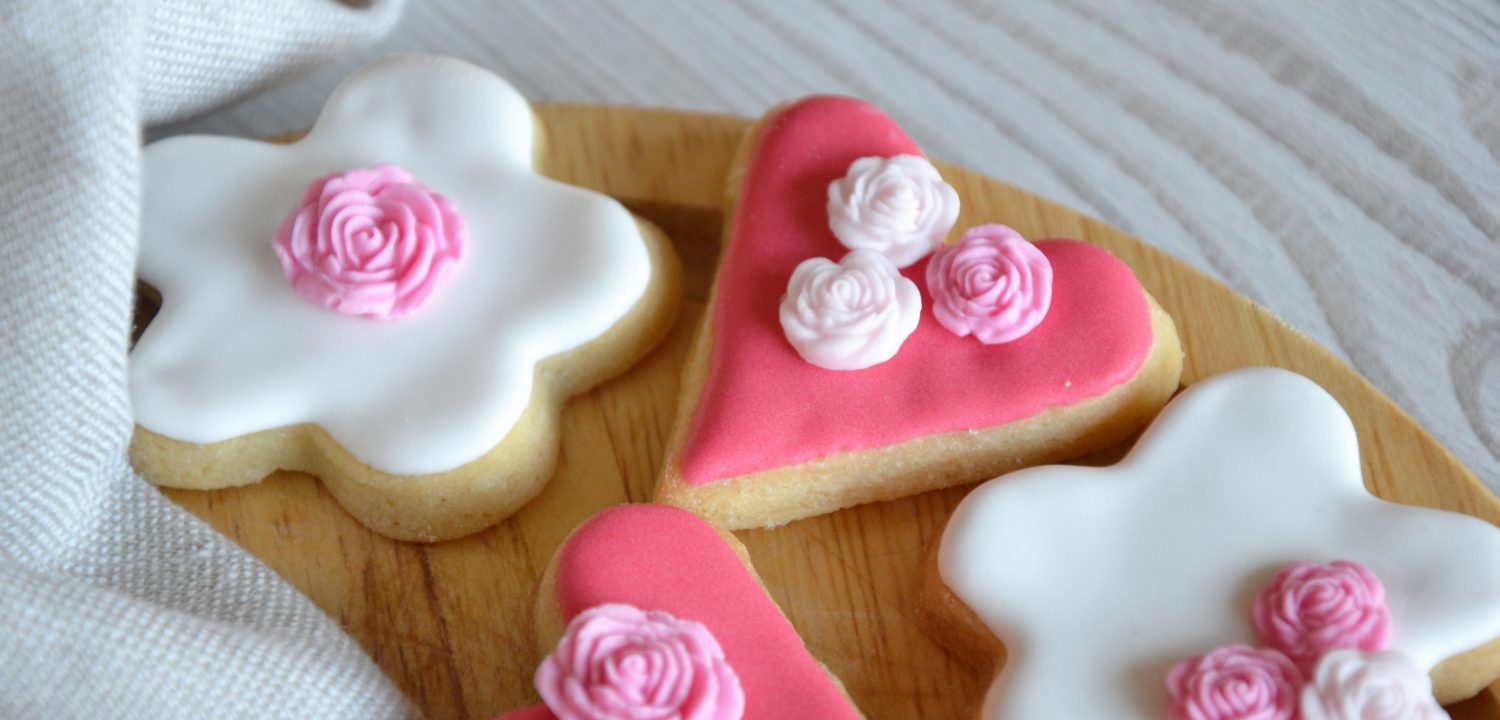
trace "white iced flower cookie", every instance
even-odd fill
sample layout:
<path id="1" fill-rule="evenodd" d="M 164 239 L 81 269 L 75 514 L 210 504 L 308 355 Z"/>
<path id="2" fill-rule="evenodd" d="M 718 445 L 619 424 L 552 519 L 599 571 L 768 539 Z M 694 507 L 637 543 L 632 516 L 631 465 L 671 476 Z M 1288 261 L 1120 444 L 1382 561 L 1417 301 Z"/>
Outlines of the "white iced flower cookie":
<path id="1" fill-rule="evenodd" d="M 334 91 L 313 128 L 297 143 L 279 144 L 224 137 L 180 136 L 153 143 L 144 150 L 144 191 L 139 276 L 161 294 L 162 306 L 129 358 L 131 393 L 138 428 L 130 451 L 136 468 L 158 485 L 204 489 L 257 482 L 279 468 L 318 475 L 350 512 L 373 529 L 399 538 L 433 540 L 472 532 L 504 518 L 540 490 L 556 459 L 555 415 L 564 399 L 628 367 L 665 333 L 676 308 L 677 268 L 661 236 L 608 197 L 537 175 L 534 118 L 528 102 L 495 74 L 453 59 L 411 55 L 386 58 L 354 73 Z"/>
<path id="2" fill-rule="evenodd" d="M 1389 651 L 1366 654 L 1354 649 L 1341 649 L 1324 654 L 1301 696 L 1301 720 L 1446 720 L 1449 716 L 1434 700 L 1429 676 L 1405 654 Z"/>
<path id="3" fill-rule="evenodd" d="M 896 266 L 882 254 L 867 250 L 854 250 L 837 263 L 824 258 L 811 258 L 798 265 L 791 277 L 779 311 L 781 324 L 789 342 L 804 359 L 817 366 L 834 370 L 858 370 L 884 362 L 894 356 L 907 337 L 916 329 L 921 313 L 921 294 L 914 282 L 900 275 Z"/>
<path id="4" fill-rule="evenodd" d="M 1433 685 L 1439 701 L 1472 696 L 1486 672 L 1482 657 L 1500 637 L 1500 528 L 1468 515 L 1388 502 L 1372 496 L 1365 487 L 1353 423 L 1332 396 L 1308 379 L 1277 368 L 1250 368 L 1215 376 L 1190 386 L 1164 409 L 1124 460 L 1109 468 L 1050 466 L 1017 471 L 979 486 L 958 506 L 943 534 L 936 567 L 945 599 L 961 602 L 1008 651 L 979 716 L 987 720 L 1074 718 L 1161 718 L 1169 701 L 1162 682 L 1172 661 L 1226 645 L 1256 643 L 1249 592 L 1289 562 L 1349 560 L 1366 567 L 1379 578 L 1395 632 L 1388 647 L 1408 656 L 1422 675 L 1445 661 L 1453 665 L 1452 683 Z M 1323 606 L 1347 604 L 1348 597 L 1316 580 L 1306 591 L 1278 592 L 1281 601 L 1300 604 L 1280 614 L 1304 619 L 1311 633 L 1327 630 L 1321 620 L 1348 617 Z M 1359 622 L 1358 634 L 1335 622 L 1343 641 L 1386 635 Z M 992 647 L 962 631 L 949 639 L 952 644 Z M 1456 667 L 1475 662 L 1470 678 Z"/>
<path id="5" fill-rule="evenodd" d="M 863 157 L 853 162 L 844 177 L 829 184 L 827 205 L 830 228 L 841 243 L 852 250 L 861 249 L 874 251 L 886 256 L 899 268 L 908 267 L 940 246 L 955 223 L 959 212 L 959 200 L 956 190 L 942 179 L 935 167 L 923 157 L 916 155 L 897 155 L 890 157 Z"/>

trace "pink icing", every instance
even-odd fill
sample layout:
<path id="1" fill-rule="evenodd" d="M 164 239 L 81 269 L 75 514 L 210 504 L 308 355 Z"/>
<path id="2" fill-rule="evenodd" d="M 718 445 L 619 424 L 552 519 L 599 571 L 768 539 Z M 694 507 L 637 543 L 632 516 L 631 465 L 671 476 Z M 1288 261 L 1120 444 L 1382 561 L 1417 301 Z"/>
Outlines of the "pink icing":
<path id="1" fill-rule="evenodd" d="M 615 602 L 660 610 L 702 624 L 718 640 L 727 663 L 736 670 L 745 694 L 745 720 L 854 720 L 860 717 L 739 558 L 712 527 L 689 512 L 664 505 L 622 505 L 606 509 L 581 525 L 565 543 L 558 561 L 556 592 L 564 617 L 570 620 L 590 608 Z M 547 717 L 535 709 L 505 716 L 515 719 Z"/>
<path id="2" fill-rule="evenodd" d="M 677 619 L 668 613 L 615 603 L 593 607 L 573 617 L 556 650 L 543 661 L 535 674 L 535 686 L 546 704 L 560 720 L 652 720 L 658 718 L 680 718 L 684 720 L 740 720 L 746 700 L 737 676 L 725 660 L 724 652 L 712 634 L 701 623 Z"/>
<path id="3" fill-rule="evenodd" d="M 1279 650 L 1295 661 L 1304 674 L 1311 674 L 1319 659 L 1325 652 L 1338 648 L 1353 648 L 1368 653 L 1386 649 L 1392 636 L 1392 623 L 1382 583 L 1369 568 L 1350 561 L 1336 561 L 1331 563 L 1299 562 L 1282 568 L 1256 598 L 1253 607 L 1253 622 L 1256 634 L 1261 643 Z"/>
<path id="4" fill-rule="evenodd" d="M 957 243 L 938 249 L 927 268 L 927 288 L 933 298 L 932 309 L 937 321 L 960 338 L 972 334 L 985 345 L 1011 342 L 1027 334 L 1043 321 L 1050 305 L 1052 294 L 1052 267 L 1045 255 L 1011 228 L 1001 225 L 979 225 L 965 232 Z"/>
<path id="5" fill-rule="evenodd" d="M 330 174 L 310 183 L 298 208 L 283 221 L 274 237 L 274 247 L 291 287 L 301 297 L 335 311 L 380 320 L 401 318 L 420 308 L 460 259 L 467 239 L 466 226 L 449 200 L 415 181 L 406 171 L 394 165 L 387 164 Z"/>
<path id="6" fill-rule="evenodd" d="M 681 474 L 690 485 L 807 461 L 842 451 L 885 446 L 924 435 L 992 426 L 1031 416 L 1047 408 L 1097 396 L 1134 376 L 1152 345 L 1152 332 L 1146 299 L 1129 267 L 1105 251 L 1082 242 L 1057 240 L 1036 244 L 1055 270 L 1052 303 L 1044 320 L 1028 336 L 1004 345 L 986 345 L 953 335 L 927 313 L 893 359 L 860 371 L 829 371 L 804 362 L 784 338 L 778 316 L 779 303 L 794 268 L 809 257 L 841 257 L 844 250 L 827 226 L 827 183 L 842 176 L 854 158 L 921 153 L 893 120 L 868 103 L 842 97 L 816 97 L 792 104 L 767 122 L 747 169 L 718 277 L 708 372 L 681 455 Z M 926 259 L 903 270 L 903 276 L 925 286 Z M 923 305 L 932 304 L 924 289 Z"/>
<path id="7" fill-rule="evenodd" d="M 1253 648 L 1243 645 L 1230 645 L 1177 663 L 1168 671 L 1167 686 L 1171 698 L 1167 714 L 1168 720 L 1290 720 L 1296 715 L 1302 678 L 1294 663 L 1279 651 Z"/>

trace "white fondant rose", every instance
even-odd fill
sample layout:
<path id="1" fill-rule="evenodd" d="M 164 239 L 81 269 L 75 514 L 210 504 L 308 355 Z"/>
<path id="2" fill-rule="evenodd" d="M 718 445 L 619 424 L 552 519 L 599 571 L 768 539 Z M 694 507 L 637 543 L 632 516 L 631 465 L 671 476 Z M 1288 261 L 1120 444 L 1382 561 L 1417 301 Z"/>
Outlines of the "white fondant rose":
<path id="1" fill-rule="evenodd" d="M 780 307 L 780 320 L 786 337 L 799 354 L 810 363 L 831 370 L 853 370 L 866 368 L 890 359 L 917 326 L 921 310 L 921 294 L 915 283 L 901 275 L 889 259 L 874 251 L 856 250 L 849 253 L 838 264 L 823 258 L 812 258 L 801 263 L 793 273 Z"/>
<path id="2" fill-rule="evenodd" d="M 863 249 L 882 253 L 899 268 L 908 267 L 941 245 L 957 219 L 959 204 L 958 194 L 925 158 L 913 155 L 900 155 L 888 158 L 875 156 L 860 158 L 852 163 L 844 177 L 829 184 L 828 209 L 830 227 L 841 243 L 852 250 Z"/>
<path id="3" fill-rule="evenodd" d="M 1436 720 L 1450 717 L 1434 700 L 1429 676 L 1402 652 L 1388 651 L 1367 654 L 1351 649 L 1338 649 L 1325 654 L 1319 662 L 1311 682 L 1303 688 L 1301 699 L 1301 720 Z"/>

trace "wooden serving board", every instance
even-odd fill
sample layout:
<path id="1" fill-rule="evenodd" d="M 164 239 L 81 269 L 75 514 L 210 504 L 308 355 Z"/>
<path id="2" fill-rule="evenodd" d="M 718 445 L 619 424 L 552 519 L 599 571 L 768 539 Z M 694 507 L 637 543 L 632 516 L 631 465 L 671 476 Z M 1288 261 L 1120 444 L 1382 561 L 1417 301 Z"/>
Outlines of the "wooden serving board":
<path id="1" fill-rule="evenodd" d="M 545 650 L 533 638 L 532 605 L 537 582 L 558 544 L 574 526 L 609 504 L 649 500 L 677 403 L 678 375 L 712 280 L 728 166 L 748 119 L 621 107 L 556 105 L 538 107 L 549 151 L 542 170 L 555 178 L 613 195 L 670 233 L 686 267 L 687 295 L 680 323 L 668 339 L 629 373 L 571 402 L 563 412 L 560 467 L 543 494 L 504 524 L 467 538 L 431 545 L 396 542 L 373 534 L 349 517 L 315 479 L 285 472 L 254 486 L 211 492 L 165 491 L 170 497 L 249 549 L 335 617 L 430 718 L 484 718 L 536 701 L 530 679 Z M 910 602 L 921 558 L 968 487 L 856 508 L 771 530 L 739 532 L 768 588 L 815 654 L 839 676 L 869 718 L 957 718 L 972 710 L 990 681 L 951 658 L 919 630 Z M 1335 395 L 1356 421 L 1367 485 L 1385 499 L 1464 512 L 1500 525 L 1500 503 L 1447 450 L 1351 369 L 1268 312 L 1187 266 L 1105 224 L 995 180 L 939 163 L 964 200 L 960 225 L 1004 221 L 1030 238 L 1066 236 L 1086 239 L 1121 256 L 1175 319 L 1186 351 L 1184 383 L 1245 365 L 1277 365 L 1309 376 Z M 1453 709 L 1455 718 L 1500 718 L 1499 682 L 1479 697 Z"/>

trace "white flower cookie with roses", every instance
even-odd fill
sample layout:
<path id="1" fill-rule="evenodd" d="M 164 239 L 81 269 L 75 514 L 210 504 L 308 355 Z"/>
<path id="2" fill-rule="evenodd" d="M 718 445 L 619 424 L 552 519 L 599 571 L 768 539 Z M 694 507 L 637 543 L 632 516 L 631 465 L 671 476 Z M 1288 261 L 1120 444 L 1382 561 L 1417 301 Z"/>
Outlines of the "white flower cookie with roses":
<path id="1" fill-rule="evenodd" d="M 1354 424 L 1335 398 L 1308 378 L 1276 368 L 1244 368 L 1195 382 L 1166 407 L 1123 460 L 1110 467 L 1043 466 L 1001 476 L 978 487 L 956 508 L 927 567 L 928 580 L 918 595 L 919 614 L 939 641 L 996 674 L 976 719 L 985 720 L 1080 718 L 1199 720 L 1419 719 L 1442 717 L 1436 703 L 1467 699 L 1500 677 L 1500 529 L 1478 517 L 1384 501 L 1366 489 Z"/>
<path id="2" fill-rule="evenodd" d="M 396 55 L 356 72 L 334 91 L 312 131 L 288 145 L 195 135 L 164 140 L 147 147 L 139 277 L 160 295 L 162 307 L 131 353 L 130 380 L 137 425 L 131 461 L 152 483 L 205 490 L 255 482 L 280 469 L 316 474 L 355 517 L 378 532 L 401 539 L 432 541 L 475 532 L 508 516 L 538 492 L 555 464 L 557 415 L 564 400 L 627 368 L 665 334 L 675 314 L 680 285 L 678 264 L 660 234 L 607 197 L 549 180 L 534 171 L 536 131 L 530 107 L 514 89 L 491 73 L 454 59 Z"/>

